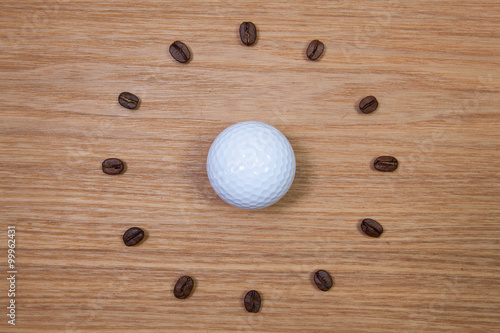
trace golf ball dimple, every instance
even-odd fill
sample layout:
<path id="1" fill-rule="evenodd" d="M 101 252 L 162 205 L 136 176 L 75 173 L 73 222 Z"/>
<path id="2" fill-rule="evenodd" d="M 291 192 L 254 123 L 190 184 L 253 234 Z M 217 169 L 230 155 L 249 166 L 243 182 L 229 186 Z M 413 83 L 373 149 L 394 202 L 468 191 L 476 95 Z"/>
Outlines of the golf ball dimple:
<path id="1" fill-rule="evenodd" d="M 291 145 L 284 135 L 277 129 L 265 123 L 254 121 L 247 121 L 235 124 L 227 128 L 219 134 L 212 144 L 207 157 L 207 172 L 211 185 L 220 198 L 231 205 L 245 209 L 259 209 L 267 207 L 275 203 L 283 197 L 291 186 L 295 176 L 296 162 L 294 152 Z"/>

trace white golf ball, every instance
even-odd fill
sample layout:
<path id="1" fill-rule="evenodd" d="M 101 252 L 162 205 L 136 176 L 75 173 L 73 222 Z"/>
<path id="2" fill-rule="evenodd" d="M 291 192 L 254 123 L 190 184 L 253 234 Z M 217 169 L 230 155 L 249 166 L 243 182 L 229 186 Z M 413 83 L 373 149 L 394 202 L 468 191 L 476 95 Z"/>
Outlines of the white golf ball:
<path id="1" fill-rule="evenodd" d="M 247 121 L 232 125 L 220 133 L 212 144 L 207 157 L 207 172 L 211 185 L 220 198 L 231 205 L 245 209 L 259 209 L 267 207 L 275 203 L 283 197 L 291 186 L 295 176 L 296 162 L 294 152 L 291 145 L 284 135 L 277 129 L 265 123 L 254 121 Z"/>

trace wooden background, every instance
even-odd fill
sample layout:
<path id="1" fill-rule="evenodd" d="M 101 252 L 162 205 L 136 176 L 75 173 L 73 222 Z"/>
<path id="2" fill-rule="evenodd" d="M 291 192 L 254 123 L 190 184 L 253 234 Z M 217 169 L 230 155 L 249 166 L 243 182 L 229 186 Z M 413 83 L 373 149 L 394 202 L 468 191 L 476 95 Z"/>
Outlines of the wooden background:
<path id="1" fill-rule="evenodd" d="M 0 160 L 1 324 L 1 332 L 251 332 L 500 332 L 500 3 L 496 1 L 154 1 L 24 1 L 4 0 L 0 6 Z M 275 126 L 287 136 L 295 149 L 298 167 L 296 179 L 289 193 L 277 204 L 261 211 L 244 211 L 225 204 L 212 190 L 205 173 L 206 153 L 217 134 L 232 123 L 255 119 Z M 17 226 L 16 328 L 7 325 L 7 225 Z M 172 290 L 177 278 L 187 273 L 197 280 L 193 295 L 184 301 L 174 298 Z M 193 60 L 185 66 L 172 60 L 167 47 L 175 40 L 183 40 L 193 52 Z M 397 156 L 401 166 L 395 173 L 380 173 L 370 168 L 373 158 L 386 154 Z M 258 44 L 248 48 L 239 41 L 238 26 L 249 19 L 258 26 Z M 131 226 L 144 227 L 149 237 L 138 247 L 126 248 L 120 237 Z M 119 157 L 129 165 L 126 173 L 115 177 L 102 174 L 100 163 L 108 157 Z M 368 217 L 378 220 L 386 230 L 379 240 L 364 236 L 358 229 L 359 221 Z M 241 300 L 249 289 L 259 290 L 264 300 L 260 314 L 246 313 Z M 328 293 L 317 290 L 310 279 L 316 269 L 328 270 L 336 284 Z M 131 111 L 118 106 L 116 97 L 123 91 L 133 92 L 143 100 L 139 110 Z M 378 111 L 366 116 L 355 109 L 360 99 L 372 93 L 381 101 Z M 318 62 L 307 61 L 305 50 L 312 39 L 321 39 L 327 48 Z"/>

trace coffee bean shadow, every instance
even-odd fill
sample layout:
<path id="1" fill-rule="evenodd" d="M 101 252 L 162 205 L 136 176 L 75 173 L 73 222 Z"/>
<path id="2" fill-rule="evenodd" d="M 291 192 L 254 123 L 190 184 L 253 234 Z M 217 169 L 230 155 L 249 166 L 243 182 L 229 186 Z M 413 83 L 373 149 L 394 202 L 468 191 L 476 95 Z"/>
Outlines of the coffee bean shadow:
<path id="1" fill-rule="evenodd" d="M 122 175 L 126 173 L 128 169 L 128 163 L 126 161 L 122 160 L 123 164 L 123 171 L 118 175 Z"/>
<path id="2" fill-rule="evenodd" d="M 315 282 L 314 283 L 314 278 L 315 274 L 318 269 L 315 269 L 314 271 L 309 274 L 309 281 L 311 285 L 314 289 L 318 290 L 318 289 Z"/>
<path id="3" fill-rule="evenodd" d="M 381 173 L 379 172 L 381 171 L 376 170 L 374 166 L 374 164 L 375 160 L 379 157 L 377 156 L 375 156 L 370 162 L 369 169 L 370 167 L 370 170 L 377 172 Z"/>
<path id="4" fill-rule="evenodd" d="M 197 288 L 198 285 L 197 280 L 190 275 L 188 276 L 191 276 L 191 278 L 193 282 L 193 288 L 192 286 L 191 293 L 184 299 L 190 299 L 195 292 Z M 187 275 L 189 274 L 185 274 Z M 175 284 L 174 285 L 175 287 Z M 172 289 L 173 291 L 173 288 Z"/>
<path id="5" fill-rule="evenodd" d="M 146 242 L 148 241 L 146 240 L 148 240 L 150 236 L 148 231 L 146 229 L 142 228 L 141 228 L 144 232 L 144 236 L 141 242 L 136 245 L 138 246 Z"/>
<path id="6" fill-rule="evenodd" d="M 187 65 L 192 62 L 195 57 L 194 53 L 192 52 L 191 48 L 188 47 L 189 53 L 190 53 L 190 57 L 189 60 L 184 63 L 178 63 L 182 65 Z"/>
<path id="7" fill-rule="evenodd" d="M 356 228 L 359 233 L 363 236 L 367 238 L 373 238 L 369 236 L 364 233 L 361 228 L 361 224 L 364 219 L 359 219 L 357 225 L 357 227 Z"/>
<path id="8" fill-rule="evenodd" d="M 240 303 L 243 309 L 246 311 L 245 305 L 244 301 L 245 297 L 249 290 L 245 290 L 247 291 L 242 291 L 242 292 L 239 299 L 240 299 Z M 262 308 L 262 305 L 261 306 Z"/>
<path id="9" fill-rule="evenodd" d="M 359 103 L 360 103 L 362 99 L 359 99 L 358 101 L 353 104 L 353 107 L 356 112 L 357 113 L 364 116 L 370 116 L 371 114 L 372 113 L 367 114 L 363 113 L 360 109 L 359 107 Z"/>

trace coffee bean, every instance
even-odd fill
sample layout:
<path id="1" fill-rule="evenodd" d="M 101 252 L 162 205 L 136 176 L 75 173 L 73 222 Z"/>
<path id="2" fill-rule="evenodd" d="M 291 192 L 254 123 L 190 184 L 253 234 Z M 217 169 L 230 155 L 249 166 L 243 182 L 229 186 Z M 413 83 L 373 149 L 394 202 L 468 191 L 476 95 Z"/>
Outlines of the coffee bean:
<path id="1" fill-rule="evenodd" d="M 123 240 L 126 246 L 133 246 L 141 242 L 144 237 L 144 232 L 141 228 L 137 227 L 133 227 L 129 229 L 123 234 Z"/>
<path id="2" fill-rule="evenodd" d="M 311 60 L 316 60 L 320 57 L 323 52 L 324 48 L 324 44 L 321 41 L 317 40 L 313 40 L 309 45 L 306 52 L 307 57 Z"/>
<path id="3" fill-rule="evenodd" d="M 398 167 L 398 161 L 395 157 L 389 156 L 381 156 L 376 158 L 373 164 L 375 169 L 379 171 L 386 172 L 390 172 L 395 171 Z"/>
<path id="4" fill-rule="evenodd" d="M 117 175 L 123 172 L 124 170 L 124 162 L 119 159 L 115 158 L 111 158 L 104 160 L 102 163 L 102 171 L 107 174 L 110 175 Z"/>
<path id="5" fill-rule="evenodd" d="M 184 43 L 179 41 L 176 41 L 170 45 L 169 50 L 170 53 L 174 59 L 181 63 L 187 63 L 191 58 L 190 52 L 188 48 Z"/>
<path id="6" fill-rule="evenodd" d="M 251 22 L 242 22 L 240 26 L 240 36 L 241 40 L 245 45 L 249 46 L 255 43 L 257 35 L 256 26 Z"/>
<path id="7" fill-rule="evenodd" d="M 314 281 L 319 290 L 325 291 L 328 291 L 333 285 L 333 281 L 329 273 L 323 270 L 318 270 L 314 275 Z"/>
<path id="8" fill-rule="evenodd" d="M 377 109 L 378 107 L 378 103 L 377 99 L 373 96 L 367 96 L 361 100 L 359 104 L 359 108 L 361 112 L 367 114 L 371 113 Z"/>
<path id="9" fill-rule="evenodd" d="M 250 290 L 245 296 L 244 301 L 244 305 L 247 311 L 249 312 L 256 313 L 260 310 L 261 304 L 261 297 L 259 293 L 255 290 Z"/>
<path id="10" fill-rule="evenodd" d="M 182 276 L 177 282 L 174 288 L 174 296 L 179 299 L 184 299 L 190 296 L 191 293 L 194 286 L 194 282 L 193 279 L 189 276 Z"/>
<path id="11" fill-rule="evenodd" d="M 138 106 L 140 101 L 138 97 L 128 92 L 122 92 L 119 96 L 118 98 L 119 104 L 125 108 L 130 109 L 136 109 Z"/>
<path id="12" fill-rule="evenodd" d="M 376 221 L 372 219 L 366 218 L 368 219 L 364 219 L 361 223 L 361 230 L 367 235 L 371 237 L 379 237 L 383 232 L 383 227 Z"/>

